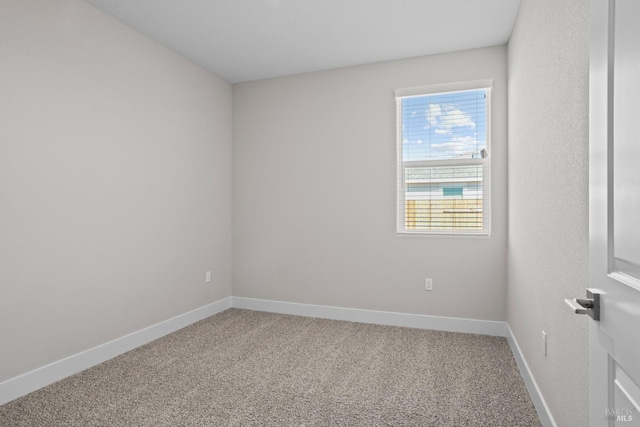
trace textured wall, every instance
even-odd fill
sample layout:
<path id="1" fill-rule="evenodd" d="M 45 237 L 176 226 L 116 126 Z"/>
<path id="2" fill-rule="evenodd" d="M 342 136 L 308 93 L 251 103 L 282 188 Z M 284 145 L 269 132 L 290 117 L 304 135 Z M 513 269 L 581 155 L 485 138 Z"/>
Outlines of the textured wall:
<path id="1" fill-rule="evenodd" d="M 572 314 L 562 299 L 584 295 L 588 282 L 588 22 L 589 0 L 523 0 L 516 25 L 509 46 L 509 158 L 508 321 L 558 426 L 588 426 L 588 351 L 587 318 Z M 548 357 L 543 356 L 541 330 L 548 332 Z"/>
<path id="2" fill-rule="evenodd" d="M 0 239 L 0 381 L 79 352 L 230 295 L 231 289 L 231 86 L 80 0 L 0 0 Z M 213 284 L 204 284 L 205 270 L 213 270 Z"/>
<path id="3" fill-rule="evenodd" d="M 233 211 L 233 293 L 237 296 L 356 308 L 505 321 L 506 300 L 506 45 L 489 48 L 332 70 L 233 85 Z M 398 237 L 395 230 L 396 180 L 396 119 L 394 89 L 440 83 L 472 80 L 493 77 L 492 166 L 492 234 L 490 238 L 464 238 L 414 236 Z M 424 277 L 434 277 L 434 291 L 424 291 Z"/>

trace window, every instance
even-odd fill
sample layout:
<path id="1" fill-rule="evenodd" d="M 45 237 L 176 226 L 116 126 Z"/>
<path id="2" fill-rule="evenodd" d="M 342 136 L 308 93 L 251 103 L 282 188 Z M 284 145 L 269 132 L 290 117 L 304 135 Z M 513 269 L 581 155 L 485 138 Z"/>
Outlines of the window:
<path id="1" fill-rule="evenodd" d="M 490 97 L 492 82 L 488 80 L 396 90 L 397 112 L 398 221 L 397 226 L 398 233 L 409 234 L 488 235 L 490 230 Z"/>

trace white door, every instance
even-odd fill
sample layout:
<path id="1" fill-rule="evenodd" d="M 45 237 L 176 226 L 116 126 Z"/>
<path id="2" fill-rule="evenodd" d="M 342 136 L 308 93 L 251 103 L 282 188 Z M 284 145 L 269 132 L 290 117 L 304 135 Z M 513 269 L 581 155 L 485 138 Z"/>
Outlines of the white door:
<path id="1" fill-rule="evenodd" d="M 591 0 L 590 128 L 590 287 L 600 291 L 600 321 L 588 319 L 590 332 L 590 414 L 592 426 L 640 426 L 640 0 Z"/>

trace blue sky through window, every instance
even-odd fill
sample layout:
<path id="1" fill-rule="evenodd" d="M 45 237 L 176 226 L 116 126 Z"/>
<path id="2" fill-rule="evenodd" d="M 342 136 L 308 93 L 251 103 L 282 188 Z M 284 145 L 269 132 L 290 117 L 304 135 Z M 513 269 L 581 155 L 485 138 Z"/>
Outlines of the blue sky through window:
<path id="1" fill-rule="evenodd" d="M 462 158 L 470 158 L 475 153 L 486 147 L 486 89 L 402 98 L 402 125 L 403 157 L 404 161 L 429 160 L 440 160 Z"/>

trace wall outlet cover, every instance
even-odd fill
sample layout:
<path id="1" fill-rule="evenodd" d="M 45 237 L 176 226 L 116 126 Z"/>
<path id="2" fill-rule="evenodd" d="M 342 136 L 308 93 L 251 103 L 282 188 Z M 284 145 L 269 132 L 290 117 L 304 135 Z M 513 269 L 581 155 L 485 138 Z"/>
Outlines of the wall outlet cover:
<path id="1" fill-rule="evenodd" d="M 426 278 L 425 281 L 425 289 L 426 291 L 430 291 L 433 290 L 433 279 L 429 278 Z"/>

